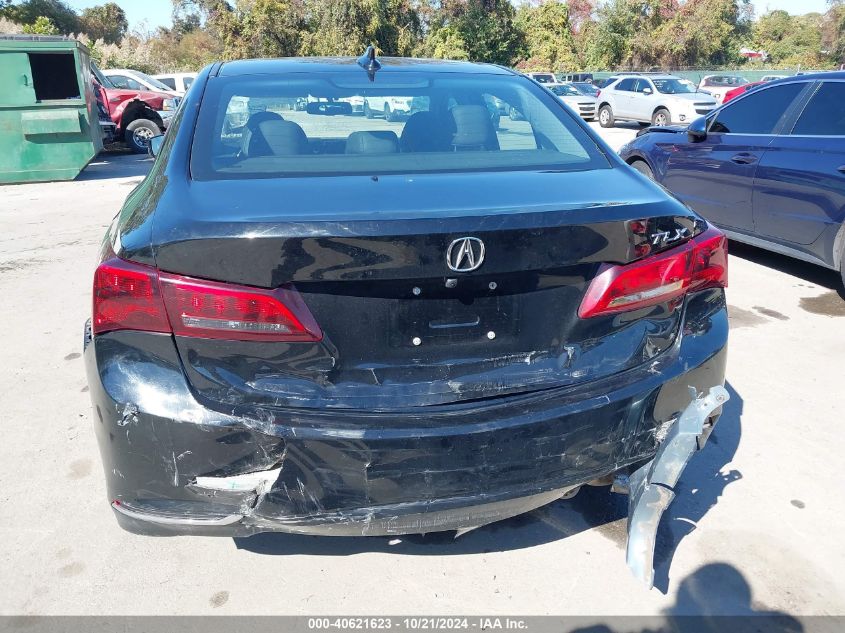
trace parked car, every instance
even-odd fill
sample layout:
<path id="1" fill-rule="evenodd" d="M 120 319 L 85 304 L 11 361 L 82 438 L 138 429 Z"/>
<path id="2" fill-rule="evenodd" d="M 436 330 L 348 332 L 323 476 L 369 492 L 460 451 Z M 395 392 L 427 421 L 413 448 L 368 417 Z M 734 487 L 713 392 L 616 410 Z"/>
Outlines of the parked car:
<path id="1" fill-rule="evenodd" d="M 364 97 L 363 106 L 363 112 L 366 118 L 371 119 L 377 116 L 381 116 L 388 121 L 398 121 L 409 116 L 412 109 L 412 98 L 401 96 L 368 96 Z"/>
<path id="2" fill-rule="evenodd" d="M 122 89 L 165 93 L 174 96 L 181 96 L 181 93 L 156 79 L 140 71 L 128 69 L 106 69 L 101 72 L 109 78 L 112 84 L 116 87 Z"/>
<path id="3" fill-rule="evenodd" d="M 845 72 L 819 73 L 769 82 L 730 101 L 707 116 L 694 121 L 687 129 L 646 131 L 620 151 L 625 161 L 660 183 L 709 220 L 721 227 L 730 238 L 840 271 L 845 282 L 845 227 Z"/>
<path id="4" fill-rule="evenodd" d="M 96 77 L 92 77 L 92 85 L 97 107 L 98 120 L 102 134 L 103 144 L 109 144 L 119 141 L 118 137 L 117 126 L 112 120 L 105 102 L 107 98 L 106 93 L 101 84 L 97 81 Z"/>
<path id="5" fill-rule="evenodd" d="M 211 65 L 201 72 L 168 136 L 150 143 L 157 160 L 107 231 L 94 280 L 93 316 L 85 338 L 86 367 L 111 506 L 121 527 L 144 534 L 243 535 L 269 531 L 330 535 L 371 535 L 463 530 L 517 515 L 629 472 L 632 500 L 629 564 L 649 584 L 655 531 L 686 460 L 708 436 L 722 408 L 727 335 L 725 237 L 693 212 L 627 166 L 569 109 L 538 84 L 502 67 L 462 62 L 376 59 L 371 47 L 361 62 L 351 59 L 244 60 Z M 336 99 L 351 96 L 365 85 L 369 102 L 402 98 L 429 105 L 393 130 L 361 117 L 328 117 L 310 106 L 293 121 L 269 109 L 270 104 L 315 94 Z M 525 122 L 496 132 L 486 106 L 489 96 L 524 107 Z M 236 136 L 222 124 L 232 98 L 245 99 L 251 115 Z"/>
<path id="6" fill-rule="evenodd" d="M 354 96 L 340 98 L 338 101 L 345 102 L 349 103 L 353 113 L 359 115 L 364 113 L 364 106 L 365 100 L 363 96 L 359 95 L 352 95 Z"/>
<path id="7" fill-rule="evenodd" d="M 726 92 L 735 88 L 749 83 L 749 80 L 741 76 L 735 75 L 709 75 L 702 78 L 698 86 L 699 90 L 706 92 L 713 96 L 720 104 L 723 100 Z"/>
<path id="8" fill-rule="evenodd" d="M 197 73 L 174 73 L 153 75 L 152 78 L 164 85 L 182 97 L 191 86 L 197 75 L 198 74 Z"/>
<path id="9" fill-rule="evenodd" d="M 616 77 L 615 81 L 601 89 L 599 100 L 599 121 L 602 127 L 613 127 L 616 121 L 633 121 L 660 126 L 688 122 L 711 111 L 717 104 L 711 96 L 697 92 L 693 83 L 674 76 L 660 73 L 623 74 Z"/>
<path id="10" fill-rule="evenodd" d="M 560 76 L 560 83 L 566 82 L 571 83 L 577 82 L 581 82 L 591 84 L 593 81 L 593 73 L 585 73 L 562 73 Z"/>
<path id="11" fill-rule="evenodd" d="M 180 102 L 179 98 L 169 93 L 155 92 L 145 90 L 123 89 L 115 87 L 110 78 L 100 71 L 96 64 L 91 62 L 91 71 L 96 80 L 95 86 L 99 84 L 100 97 L 117 129 L 117 138 L 123 140 L 135 153 L 147 153 L 149 139 L 162 133 L 167 128 L 172 117 Z"/>
<path id="12" fill-rule="evenodd" d="M 597 97 L 599 96 L 601 90 L 595 83 L 579 82 L 572 82 L 571 84 L 582 94 L 586 96 Z"/>
<path id="13" fill-rule="evenodd" d="M 752 90 L 765 83 L 767 83 L 763 81 L 757 82 L 751 82 L 730 90 L 726 92 L 723 98 L 722 102 L 725 103 L 740 95 Z"/>
<path id="14" fill-rule="evenodd" d="M 549 72 L 529 72 L 525 75 L 538 83 L 544 84 L 548 84 L 557 83 L 557 79 L 553 73 Z"/>
<path id="15" fill-rule="evenodd" d="M 577 90 L 572 84 L 566 83 L 545 85 L 550 90 L 564 103 L 570 107 L 585 120 L 591 121 L 595 119 L 598 106 L 597 98 L 586 96 Z"/>
<path id="16" fill-rule="evenodd" d="M 786 75 L 766 75 L 761 78 L 762 83 L 763 82 L 767 82 L 772 81 L 779 79 L 783 79 L 789 77 Z"/>

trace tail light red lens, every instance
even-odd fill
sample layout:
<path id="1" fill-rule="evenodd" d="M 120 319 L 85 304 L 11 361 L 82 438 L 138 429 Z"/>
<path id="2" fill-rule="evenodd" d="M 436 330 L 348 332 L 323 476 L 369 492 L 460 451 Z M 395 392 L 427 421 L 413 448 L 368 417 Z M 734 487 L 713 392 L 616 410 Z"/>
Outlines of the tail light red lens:
<path id="1" fill-rule="evenodd" d="M 160 272 L 161 286 L 173 331 L 177 335 L 207 338 L 270 341 L 319 341 L 322 337 L 321 330 L 299 295 L 289 287 L 267 290 L 193 279 Z"/>
<path id="2" fill-rule="evenodd" d="M 591 283 L 579 308 L 579 317 L 585 318 L 630 311 L 671 301 L 680 297 L 692 290 L 727 286 L 727 241 L 724 235 L 715 228 L 711 228 L 697 237 L 676 248 L 627 265 L 604 265 Z"/>
<path id="3" fill-rule="evenodd" d="M 125 329 L 158 332 L 167 332 L 171 331 L 159 286 L 156 269 L 110 256 L 98 266 L 94 276 L 92 329 L 95 334 L 113 330 Z"/>
<path id="4" fill-rule="evenodd" d="M 235 340 L 304 342 L 322 340 L 322 332 L 297 291 L 287 287 L 269 290 L 201 280 L 160 272 L 155 268 L 123 260 L 111 255 L 98 266 L 94 281 L 93 332 L 97 334 L 115 330 L 135 330 L 170 333 L 182 336 Z"/>

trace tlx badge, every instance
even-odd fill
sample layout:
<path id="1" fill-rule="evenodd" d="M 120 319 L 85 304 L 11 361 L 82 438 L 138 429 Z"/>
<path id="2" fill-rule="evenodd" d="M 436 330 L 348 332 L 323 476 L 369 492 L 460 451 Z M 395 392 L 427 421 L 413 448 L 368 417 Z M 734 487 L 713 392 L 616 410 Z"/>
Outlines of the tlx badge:
<path id="1" fill-rule="evenodd" d="M 664 231 L 652 234 L 650 238 L 652 246 L 662 246 L 682 239 L 688 236 L 690 232 L 688 228 L 681 227 L 670 231 Z"/>

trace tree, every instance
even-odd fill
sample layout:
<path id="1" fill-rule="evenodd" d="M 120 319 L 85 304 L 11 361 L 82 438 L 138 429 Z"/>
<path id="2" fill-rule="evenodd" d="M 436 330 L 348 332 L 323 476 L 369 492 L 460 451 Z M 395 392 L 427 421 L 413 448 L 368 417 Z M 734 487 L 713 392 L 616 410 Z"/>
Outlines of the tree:
<path id="1" fill-rule="evenodd" d="M 517 59 L 525 56 L 525 42 L 523 33 L 515 25 L 515 10 L 509 0 L 443 0 L 438 8 L 432 12 L 425 44 L 422 48 L 423 52 L 434 57 L 464 59 L 510 65 Z"/>
<path id="2" fill-rule="evenodd" d="M 124 10 L 114 2 L 109 2 L 105 4 L 84 9 L 80 19 L 80 26 L 81 30 L 95 40 L 102 39 L 107 43 L 114 44 L 119 42 L 124 36 L 128 29 L 128 22 Z"/>
<path id="3" fill-rule="evenodd" d="M 59 34 L 59 30 L 55 26 L 50 19 L 44 16 L 38 16 L 33 24 L 27 24 L 23 26 L 23 32 L 28 34 L 49 35 L 55 35 Z"/>
<path id="4" fill-rule="evenodd" d="M 25 0 L 17 4 L 9 4 L 4 7 L 0 7 L 0 15 L 22 25 L 34 25 L 40 16 L 49 19 L 59 33 L 64 34 L 75 33 L 79 31 L 79 19 L 74 10 L 60 0 Z"/>
<path id="5" fill-rule="evenodd" d="M 840 67 L 845 64 L 845 4 L 841 3 L 831 3 L 831 7 L 824 17 L 822 29 L 822 46 L 834 63 L 836 67 Z"/>
<path id="6" fill-rule="evenodd" d="M 550 0 L 538 6 L 523 5 L 517 13 L 516 23 L 523 33 L 529 57 L 516 66 L 522 70 L 550 70 L 555 71 L 572 70 L 580 66 L 576 54 L 568 5 L 556 0 Z"/>
<path id="7" fill-rule="evenodd" d="M 300 51 L 303 55 L 360 55 L 369 44 L 375 44 L 380 55 L 397 56 L 410 56 L 421 39 L 422 29 L 420 17 L 409 0 L 335 0 L 328 2 L 321 0 L 305 0 L 307 28 Z"/>

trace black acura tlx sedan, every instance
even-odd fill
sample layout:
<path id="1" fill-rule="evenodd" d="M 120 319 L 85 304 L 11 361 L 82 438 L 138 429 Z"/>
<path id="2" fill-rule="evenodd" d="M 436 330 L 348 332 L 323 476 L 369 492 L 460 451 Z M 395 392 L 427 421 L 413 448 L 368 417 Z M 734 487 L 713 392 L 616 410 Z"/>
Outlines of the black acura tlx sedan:
<path id="1" fill-rule="evenodd" d="M 573 495 L 582 484 L 611 484 L 630 495 L 628 563 L 650 583 L 654 532 L 686 462 L 708 437 L 725 401 L 727 251 L 724 235 L 623 162 L 551 93 L 524 76 L 494 65 L 375 57 L 370 50 L 361 58 L 250 60 L 211 64 L 202 71 L 164 136 L 149 141 L 156 162 L 109 227 L 94 278 L 92 319 L 86 327 L 85 358 L 110 503 L 121 527 L 142 534 L 247 535 L 268 530 L 327 535 L 380 535 L 470 529 Z M 351 106 L 364 98 L 403 115 L 364 117 Z M 491 120 L 503 103 L 521 116 Z"/>

